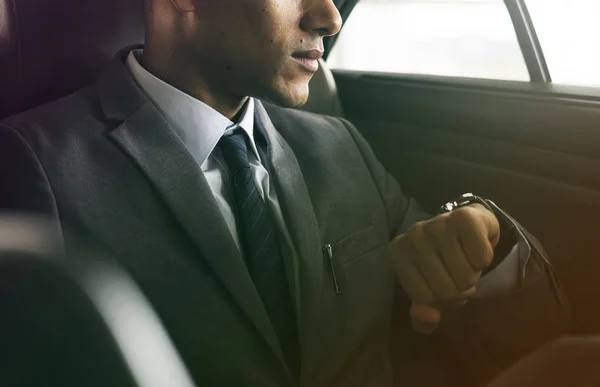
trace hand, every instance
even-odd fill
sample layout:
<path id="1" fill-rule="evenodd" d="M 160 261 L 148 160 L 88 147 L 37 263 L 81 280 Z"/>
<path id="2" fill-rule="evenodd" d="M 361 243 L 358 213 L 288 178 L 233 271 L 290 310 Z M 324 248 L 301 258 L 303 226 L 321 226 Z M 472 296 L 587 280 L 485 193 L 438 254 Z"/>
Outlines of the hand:
<path id="1" fill-rule="evenodd" d="M 417 223 L 407 232 L 397 237 L 389 244 L 388 251 L 401 285 L 413 302 L 411 309 L 411 316 L 414 328 L 421 333 L 432 333 L 440 323 L 442 309 L 449 305 L 464 303 L 475 291 L 475 286 L 481 276 L 482 271 L 492 263 L 495 248 L 500 238 L 500 228 L 496 217 L 482 205 L 476 204 L 460 208 L 452 212 L 440 215 L 430 220 Z"/>
<path id="2" fill-rule="evenodd" d="M 600 387 L 600 336 L 589 336 L 587 337 L 574 337 L 562 338 L 545 346 L 518 362 L 491 382 L 487 387 Z"/>

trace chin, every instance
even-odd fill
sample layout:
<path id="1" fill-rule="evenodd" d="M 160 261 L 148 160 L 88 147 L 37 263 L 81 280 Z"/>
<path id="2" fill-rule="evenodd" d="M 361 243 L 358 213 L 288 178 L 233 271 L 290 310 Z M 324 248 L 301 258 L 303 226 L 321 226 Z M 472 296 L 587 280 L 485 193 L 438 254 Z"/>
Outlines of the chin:
<path id="1" fill-rule="evenodd" d="M 288 87 L 280 88 L 274 88 L 271 92 L 269 97 L 262 99 L 279 106 L 287 108 L 295 108 L 303 105 L 308 101 L 309 93 L 308 82 L 297 85 L 285 85 Z"/>
<path id="2" fill-rule="evenodd" d="M 308 99 L 307 95 L 306 98 L 298 99 L 288 99 L 277 104 L 279 105 L 279 106 L 287 108 L 296 108 L 305 105 Z"/>

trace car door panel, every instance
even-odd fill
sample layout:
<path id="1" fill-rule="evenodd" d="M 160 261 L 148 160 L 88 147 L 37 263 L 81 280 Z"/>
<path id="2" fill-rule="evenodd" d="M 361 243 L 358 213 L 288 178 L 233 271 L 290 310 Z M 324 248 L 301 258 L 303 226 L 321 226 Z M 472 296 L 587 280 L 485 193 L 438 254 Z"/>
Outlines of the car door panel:
<path id="1" fill-rule="evenodd" d="M 600 299 L 600 260 L 598 254 L 596 224 L 600 216 L 600 103 L 595 90 L 525 83 L 377 74 L 372 75 L 349 71 L 334 71 L 340 97 L 347 116 L 365 136 L 382 162 L 408 193 L 418 198 L 431 210 L 459 193 L 472 192 L 491 198 L 515 217 L 539 239 L 548 251 L 569 296 L 573 313 L 573 328 L 575 332 L 600 332 L 600 308 L 593 307 Z M 585 97 L 577 95 L 583 91 L 589 93 Z"/>

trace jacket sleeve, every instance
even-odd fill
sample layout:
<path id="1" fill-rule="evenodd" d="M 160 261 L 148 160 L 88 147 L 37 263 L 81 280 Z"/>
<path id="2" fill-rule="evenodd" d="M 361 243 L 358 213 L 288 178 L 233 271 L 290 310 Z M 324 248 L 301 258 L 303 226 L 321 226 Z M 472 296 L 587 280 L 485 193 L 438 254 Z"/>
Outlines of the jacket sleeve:
<path id="1" fill-rule="evenodd" d="M 533 250 L 524 272 L 524 278 L 517 290 L 500 295 L 470 300 L 465 307 L 447 312 L 443 315 L 441 324 L 433 335 L 426 336 L 413 333 L 409 319 L 410 301 L 399 287 L 393 326 L 392 352 L 398 386 L 485 386 L 494 376 L 525 355 L 551 339 L 568 332 L 570 321 L 568 304 L 552 267 L 538 241 L 519 224 L 520 230 L 526 237 Z M 413 224 L 429 217 L 414 200 L 404 196 L 396 181 L 384 169 L 364 139 L 350 123 L 344 121 L 372 174 L 387 210 L 390 238 L 404 232 Z"/>
<path id="2" fill-rule="evenodd" d="M 350 133 L 365 161 L 372 175 L 386 209 L 389 233 L 390 240 L 399 235 L 407 231 L 414 223 L 430 219 L 431 215 L 424 211 L 418 202 L 412 198 L 405 196 L 395 179 L 388 173 L 378 161 L 368 144 L 353 125 L 342 118 L 341 120 Z"/>

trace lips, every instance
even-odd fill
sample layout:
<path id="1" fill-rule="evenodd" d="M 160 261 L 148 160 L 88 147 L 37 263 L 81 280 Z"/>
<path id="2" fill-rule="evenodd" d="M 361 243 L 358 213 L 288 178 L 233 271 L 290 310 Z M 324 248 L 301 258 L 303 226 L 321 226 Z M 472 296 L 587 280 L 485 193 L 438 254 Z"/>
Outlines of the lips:
<path id="1" fill-rule="evenodd" d="M 292 58 L 302 65 L 308 71 L 314 73 L 318 71 L 319 66 L 318 61 L 323 55 L 323 51 L 316 49 L 312 49 L 314 50 L 299 51 L 292 54 Z"/>
<path id="2" fill-rule="evenodd" d="M 316 60 L 320 59 L 323 55 L 323 51 L 316 49 L 312 49 L 314 50 L 311 50 L 295 52 L 292 56 L 296 58 L 304 58 L 309 59 Z"/>

